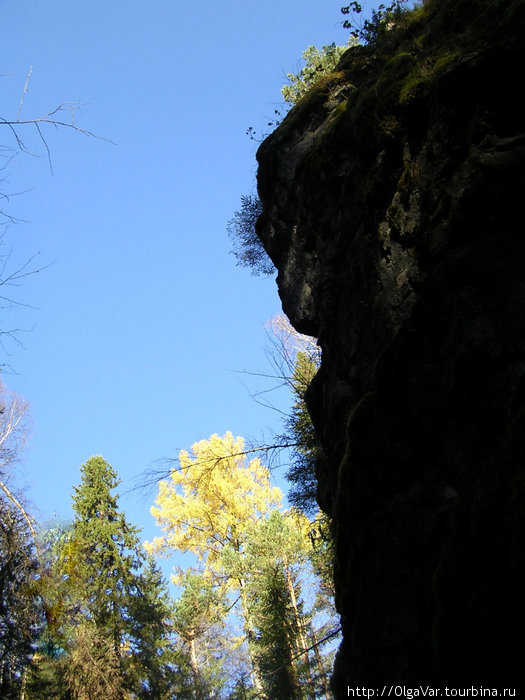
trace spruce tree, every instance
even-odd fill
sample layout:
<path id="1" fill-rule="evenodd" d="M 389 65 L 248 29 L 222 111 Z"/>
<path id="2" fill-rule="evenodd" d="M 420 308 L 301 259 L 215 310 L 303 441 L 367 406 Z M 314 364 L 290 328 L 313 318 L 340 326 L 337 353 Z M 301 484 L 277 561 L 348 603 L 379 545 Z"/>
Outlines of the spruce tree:
<path id="1" fill-rule="evenodd" d="M 86 462 L 81 471 L 82 478 L 79 486 L 74 488 L 73 507 L 75 518 L 70 537 L 70 553 L 74 556 L 75 576 L 80 579 L 84 595 L 83 608 L 100 631 L 104 631 L 113 641 L 114 650 L 118 655 L 124 637 L 128 631 L 129 607 L 136 589 L 136 580 L 142 561 L 139 546 L 138 529 L 130 525 L 118 507 L 118 497 L 111 492 L 120 484 L 116 472 L 102 457 L 93 457 Z"/>
<path id="2" fill-rule="evenodd" d="M 72 670 L 71 679 L 89 675 L 91 681 L 100 675 L 99 665 L 116 666 L 113 685 L 103 692 L 119 697 L 130 691 L 137 697 L 166 697 L 173 670 L 169 652 L 169 605 L 164 583 L 157 567 L 146 556 L 139 541 L 139 529 L 129 523 L 119 508 L 117 495 L 113 493 L 119 482 L 116 472 L 101 456 L 88 459 L 81 469 L 81 484 L 74 489 L 73 504 L 75 519 L 62 551 L 62 573 L 68 577 L 71 598 L 77 600 L 74 628 L 69 650 Z M 90 640 L 96 640 L 100 655 L 92 658 L 83 650 L 89 648 Z"/>
<path id="3" fill-rule="evenodd" d="M 263 569 L 254 581 L 253 591 L 257 596 L 255 610 L 255 618 L 259 631 L 257 642 L 258 651 L 257 658 L 265 692 L 268 696 L 277 700 L 287 700 L 302 698 L 297 670 L 294 660 L 296 653 L 295 639 L 290 601 L 282 568 L 278 564 L 266 562 Z"/>
<path id="4" fill-rule="evenodd" d="M 292 454 L 292 463 L 286 475 L 291 485 L 288 496 L 290 503 L 308 515 L 313 515 L 318 509 L 316 497 L 317 480 L 316 475 L 316 464 L 320 455 L 320 448 L 316 438 L 313 425 L 306 405 L 305 398 L 306 391 L 317 371 L 317 365 L 313 359 L 303 352 L 298 352 L 292 377 L 291 384 L 295 399 L 290 416 L 285 421 L 286 432 L 285 439 L 296 444 Z"/>

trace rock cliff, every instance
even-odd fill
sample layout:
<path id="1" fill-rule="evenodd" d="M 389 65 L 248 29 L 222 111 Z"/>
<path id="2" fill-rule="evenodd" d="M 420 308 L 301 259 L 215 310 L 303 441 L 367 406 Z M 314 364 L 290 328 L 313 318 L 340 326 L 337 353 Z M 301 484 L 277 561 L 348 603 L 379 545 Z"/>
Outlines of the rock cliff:
<path id="1" fill-rule="evenodd" d="M 523 41 L 525 34 L 524 2 L 516 0 L 429 0 L 380 37 L 375 45 L 347 50 L 336 72 L 321 79 L 259 148 L 258 189 L 264 207 L 256 230 L 278 270 L 278 286 L 284 310 L 297 330 L 319 337 L 323 362 L 306 399 L 325 458 L 318 466 L 318 502 L 333 519 L 336 549 L 335 580 L 344 638 L 336 662 L 333 682 L 337 697 L 347 697 L 347 685 L 377 688 L 385 684 L 514 687 L 522 678 L 523 646 L 512 638 L 523 639 L 525 498 L 525 235 L 522 210 L 525 193 L 525 113 L 519 101 L 525 68 Z"/>

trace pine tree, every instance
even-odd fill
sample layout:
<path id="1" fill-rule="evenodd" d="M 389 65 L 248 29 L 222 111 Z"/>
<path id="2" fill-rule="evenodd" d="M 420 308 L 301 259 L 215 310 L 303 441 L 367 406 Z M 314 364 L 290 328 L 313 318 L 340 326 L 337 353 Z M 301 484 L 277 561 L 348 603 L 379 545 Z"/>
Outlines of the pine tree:
<path id="1" fill-rule="evenodd" d="M 128 629 L 129 607 L 136 588 L 136 580 L 142 561 L 139 551 L 138 529 L 128 524 L 123 513 L 118 510 L 118 497 L 111 492 L 118 486 L 119 481 L 113 468 L 101 457 L 93 457 L 82 466 L 80 486 L 74 488 L 73 507 L 75 518 L 64 553 L 65 570 L 73 580 L 79 583 L 83 593 L 82 607 L 84 614 L 94 621 L 97 628 L 113 640 L 113 650 L 118 656 Z"/>
<path id="2" fill-rule="evenodd" d="M 298 700 L 302 698 L 297 670 L 294 660 L 296 652 L 292 612 L 283 569 L 275 563 L 266 562 L 265 566 L 256 578 L 253 585 L 253 593 L 257 596 L 254 617 L 259 631 L 257 639 L 257 658 L 265 692 L 273 700 Z"/>
<path id="3" fill-rule="evenodd" d="M 186 570 L 181 578 L 182 593 L 174 605 L 173 626 L 183 644 L 185 654 L 192 672 L 194 697 L 200 700 L 209 696 L 212 691 L 217 692 L 225 681 L 223 672 L 224 660 L 224 619 L 226 608 L 225 592 L 213 585 L 209 576 L 190 568 Z"/>

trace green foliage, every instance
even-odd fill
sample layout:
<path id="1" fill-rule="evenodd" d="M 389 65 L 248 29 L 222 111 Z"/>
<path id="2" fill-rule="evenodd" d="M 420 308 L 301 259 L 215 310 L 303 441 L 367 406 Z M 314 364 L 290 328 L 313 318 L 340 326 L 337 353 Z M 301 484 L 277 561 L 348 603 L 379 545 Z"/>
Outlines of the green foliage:
<path id="1" fill-rule="evenodd" d="M 188 568 L 181 579 L 182 593 L 174 605 L 173 622 L 174 628 L 183 639 L 188 642 L 204 635 L 207 630 L 222 619 L 225 608 L 224 596 L 212 584 L 211 579 Z"/>
<path id="2" fill-rule="evenodd" d="M 44 566 L 41 586 L 46 598 L 46 630 L 40 641 L 38 659 L 31 670 L 30 697 L 40 697 L 38 693 L 52 682 L 64 697 L 70 695 L 77 700 L 90 697 L 123 698 L 131 693 L 134 698 L 167 697 L 174 673 L 174 661 L 170 651 L 169 601 L 161 574 L 156 564 L 146 556 L 139 542 L 138 529 L 128 523 L 118 506 L 118 497 L 112 493 L 119 482 L 116 472 L 102 457 L 93 457 L 82 466 L 82 482 L 75 489 L 73 500 L 75 519 L 69 531 L 48 536 L 51 545 L 48 550 L 49 565 Z"/>
<path id="3" fill-rule="evenodd" d="M 224 591 L 213 585 L 210 578 L 189 568 L 181 578 L 182 593 L 174 605 L 173 626 L 185 646 L 186 665 L 191 669 L 193 680 L 192 686 L 196 698 L 210 697 L 214 691 L 216 692 L 225 684 L 224 667 L 225 656 L 222 641 L 224 637 L 223 627 L 226 610 L 226 601 Z"/>
<path id="4" fill-rule="evenodd" d="M 258 577 L 256 590 L 258 595 L 255 620 L 259 630 L 257 642 L 257 661 L 267 697 L 284 700 L 301 698 L 298 675 L 294 662 L 295 648 L 292 644 L 293 634 L 292 616 L 290 602 L 283 571 L 276 565 L 267 564 Z"/>
<path id="5" fill-rule="evenodd" d="M 306 647 L 305 627 L 309 624 L 303 610 L 300 581 L 301 575 L 306 571 L 310 546 L 306 533 L 309 524 L 305 517 L 293 512 L 282 513 L 276 510 L 250 528 L 243 552 L 225 552 L 224 565 L 233 567 L 238 573 L 241 569 L 245 584 L 245 607 L 249 614 L 253 633 L 252 650 L 262 688 L 268 698 L 302 698 L 300 686 L 309 683 L 309 665 L 302 663 L 303 652 Z"/>
<path id="6" fill-rule="evenodd" d="M 393 0 L 387 4 L 381 3 L 378 8 L 372 10 L 371 19 L 366 19 L 361 24 L 355 17 L 361 14 L 363 9 L 361 3 L 355 1 L 341 8 L 342 14 L 348 17 L 352 15 L 352 19 L 345 19 L 343 23 L 344 27 L 351 30 L 351 36 L 355 39 L 372 46 L 391 29 L 405 11 L 404 5 L 408 0 Z"/>
<path id="7" fill-rule="evenodd" d="M 0 499 L 0 697 L 7 699 L 20 697 L 20 690 L 23 671 L 33 654 L 33 643 L 38 635 L 39 617 L 34 592 L 34 578 L 37 572 L 37 562 L 36 555 L 26 521 L 18 509 L 11 502 Z"/>
<path id="8" fill-rule="evenodd" d="M 39 534 L 38 541 L 39 560 L 38 577 L 35 583 L 35 590 L 41 622 L 40 635 L 35 646 L 35 653 L 30 665 L 26 670 L 25 679 L 25 693 L 28 700 L 38 700 L 43 697 L 50 697 L 67 700 L 71 697 L 66 677 L 67 656 L 65 650 L 72 634 L 71 624 L 73 613 L 72 606 L 76 604 L 70 595 L 68 581 L 63 578 L 57 564 L 61 548 L 71 526 L 61 524 L 54 524 Z"/>
<path id="9" fill-rule="evenodd" d="M 33 644 L 37 639 L 41 622 L 35 591 L 38 574 L 38 553 L 35 544 L 35 532 L 34 521 L 23 504 L 23 496 L 12 487 L 14 466 L 19 458 L 27 436 L 28 428 L 27 404 L 18 396 L 9 392 L 0 379 L 0 698 L 18 698 L 24 670 L 33 654 Z"/>
<path id="10" fill-rule="evenodd" d="M 320 49 L 312 45 L 307 48 L 303 53 L 303 59 L 306 63 L 301 70 L 296 74 L 292 73 L 287 73 L 288 84 L 281 88 L 281 92 L 285 101 L 291 104 L 295 105 L 322 76 L 334 71 L 340 58 L 348 46 L 337 46 L 333 43 L 324 46 Z"/>
<path id="11" fill-rule="evenodd" d="M 82 477 L 81 484 L 74 489 L 73 508 L 76 517 L 63 550 L 64 567 L 72 582 L 79 584 L 78 592 L 82 597 L 83 614 L 90 617 L 100 629 L 105 629 L 114 640 L 117 648 L 126 631 L 124 622 L 128 617 L 128 607 L 136 588 L 136 578 L 144 556 L 139 549 L 138 529 L 130 525 L 118 508 L 118 498 L 112 492 L 119 482 L 115 470 L 101 457 L 93 457 L 86 462 L 81 471 Z"/>
<path id="12" fill-rule="evenodd" d="M 24 696 L 27 700 L 39 700 L 43 698 L 53 698 L 53 700 L 71 700 L 72 696 L 68 686 L 66 674 L 67 668 L 66 658 L 64 652 L 48 639 L 46 643 L 42 638 L 32 659 L 31 664 L 25 671 Z"/>
<path id="13" fill-rule="evenodd" d="M 129 624 L 130 630 L 126 637 L 125 642 L 127 663 L 123 665 L 125 671 L 133 682 L 129 684 L 134 690 L 136 698 L 171 698 L 170 689 L 179 673 L 171 642 L 172 624 L 172 601 L 166 589 L 166 584 L 159 567 L 152 557 L 148 557 L 136 581 L 137 586 L 131 599 L 129 609 Z"/>
<path id="14" fill-rule="evenodd" d="M 416 64 L 410 73 L 405 78 L 401 85 L 399 92 L 399 104 L 406 104 L 415 98 L 420 90 L 428 86 L 452 65 L 457 59 L 459 55 L 459 51 L 445 52 L 437 57 L 427 57 L 426 60 Z"/>
<path id="15" fill-rule="evenodd" d="M 250 268 L 253 276 L 265 276 L 274 274 L 276 270 L 261 241 L 256 232 L 256 223 L 262 212 L 262 204 L 258 196 L 244 195 L 241 198 L 241 207 L 227 224 L 227 233 L 234 246 L 232 251 L 236 258 L 239 266 Z M 297 103 L 321 78 L 334 71 L 341 56 L 349 46 L 337 46 L 333 43 L 319 49 L 314 46 L 310 46 L 302 53 L 305 64 L 299 73 L 287 73 L 288 84 L 282 87 L 281 92 L 285 101 L 293 105 Z M 280 112 L 275 110 L 278 120 L 269 122 L 268 126 L 275 127 L 279 124 Z M 251 126 L 247 132 L 251 138 L 255 139 L 255 132 Z"/>
<path id="16" fill-rule="evenodd" d="M 320 452 L 320 448 L 316 439 L 313 425 L 305 401 L 305 393 L 317 370 L 316 362 L 304 352 L 298 352 L 293 374 L 291 380 L 291 384 L 295 400 L 289 417 L 285 420 L 286 434 L 290 442 L 296 444 L 292 457 L 292 463 L 286 475 L 291 485 L 288 495 L 291 504 L 309 515 L 313 515 L 318 509 L 316 498 L 316 489 L 317 481 L 315 471 Z"/>
<path id="17" fill-rule="evenodd" d="M 92 700 L 92 698 L 103 698 L 107 700 L 122 700 L 125 696 L 124 686 L 125 682 L 119 658 L 119 650 L 115 648 L 114 644 L 92 620 L 85 619 L 75 629 L 68 659 L 66 674 L 67 681 L 72 697 L 76 700 Z"/>
<path id="18" fill-rule="evenodd" d="M 227 224 L 228 235 L 234 246 L 233 253 L 237 259 L 237 264 L 242 267 L 249 267 L 253 276 L 265 276 L 275 273 L 275 268 L 256 232 L 256 222 L 262 211 L 262 204 L 258 196 L 244 195 L 241 198 L 241 209 L 235 212 L 233 217 Z"/>

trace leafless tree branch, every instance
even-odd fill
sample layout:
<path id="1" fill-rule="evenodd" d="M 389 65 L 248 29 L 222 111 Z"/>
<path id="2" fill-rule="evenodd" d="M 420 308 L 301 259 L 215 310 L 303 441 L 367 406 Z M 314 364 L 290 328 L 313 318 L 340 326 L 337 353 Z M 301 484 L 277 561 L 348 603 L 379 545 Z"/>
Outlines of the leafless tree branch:
<path id="1" fill-rule="evenodd" d="M 25 445 L 29 431 L 29 408 L 27 403 L 17 395 L 6 391 L 4 384 L 0 380 L 0 488 L 11 503 L 20 512 L 27 524 L 35 543 L 37 539 L 35 527 L 35 521 L 24 506 L 22 502 L 15 494 L 9 484 L 15 466 L 20 457 L 20 453 Z"/>
<path id="2" fill-rule="evenodd" d="M 43 144 L 51 173 L 53 173 L 53 167 L 49 145 L 46 137 L 45 128 L 51 126 L 57 129 L 63 127 L 106 142 L 115 143 L 109 139 L 102 137 L 87 129 L 78 126 L 75 121 L 76 113 L 84 103 L 70 102 L 63 102 L 53 109 L 40 116 L 24 119 L 22 115 L 25 99 L 30 90 L 30 80 L 34 70 L 31 64 L 26 76 L 15 119 L 10 119 L 0 116 L 0 126 L 6 126 L 14 140 L 14 147 L 0 146 L 0 158 L 4 160 L 0 167 L 0 171 L 5 171 L 17 153 L 21 152 L 35 156 L 39 155 L 27 147 L 22 134 L 27 127 L 35 129 L 38 137 Z M 11 251 L 6 254 L 0 255 L 0 287 L 17 286 L 27 277 L 36 274 L 50 266 L 36 266 L 32 264 L 38 254 L 32 256 L 22 265 L 11 272 L 7 272 L 7 264 L 10 259 Z M 0 207 L 0 247 L 3 243 L 2 236 L 9 225 L 23 222 Z M 0 308 L 11 308 L 15 306 L 30 306 L 18 301 L 7 295 L 0 295 Z M 1 337 L 17 341 L 15 330 L 0 330 L 0 344 L 3 348 Z M 11 197 L 23 193 L 19 192 L 12 194 L 0 191 L 0 199 L 9 202 Z M 7 181 L 4 176 L 0 181 L 0 185 L 4 186 Z M 69 120 L 63 117 L 65 113 L 69 113 Z"/>

